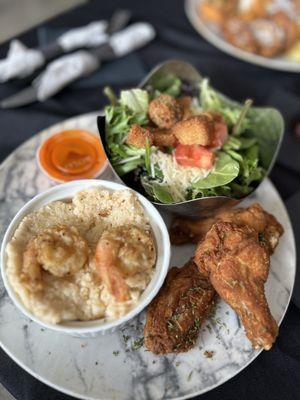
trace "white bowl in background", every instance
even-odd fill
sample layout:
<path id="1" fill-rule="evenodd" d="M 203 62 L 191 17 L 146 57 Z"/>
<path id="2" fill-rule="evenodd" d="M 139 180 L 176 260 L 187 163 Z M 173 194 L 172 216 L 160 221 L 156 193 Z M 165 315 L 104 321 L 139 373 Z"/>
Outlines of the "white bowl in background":
<path id="1" fill-rule="evenodd" d="M 121 184 L 109 181 L 88 179 L 86 180 L 73 181 L 58 185 L 36 196 L 22 207 L 11 222 L 4 236 L 1 248 L 1 272 L 5 287 L 10 297 L 14 303 L 27 317 L 46 328 L 65 333 L 78 336 L 94 336 L 99 333 L 106 333 L 125 323 L 140 313 L 151 301 L 155 297 L 162 285 L 166 276 L 169 267 L 170 257 L 170 242 L 167 228 L 160 214 L 157 210 L 145 197 L 138 193 L 133 191 L 135 193 L 143 207 L 145 212 L 149 219 L 156 246 L 157 256 L 154 274 L 150 282 L 145 290 L 142 294 L 136 306 L 125 315 L 117 320 L 104 322 L 100 319 L 91 321 L 69 321 L 58 324 L 49 324 L 42 321 L 26 309 L 18 295 L 11 286 L 6 274 L 6 261 L 7 257 L 5 249 L 23 218 L 28 214 L 55 200 L 67 200 L 72 198 L 78 191 L 98 187 L 112 191 L 119 190 L 131 190 Z"/>

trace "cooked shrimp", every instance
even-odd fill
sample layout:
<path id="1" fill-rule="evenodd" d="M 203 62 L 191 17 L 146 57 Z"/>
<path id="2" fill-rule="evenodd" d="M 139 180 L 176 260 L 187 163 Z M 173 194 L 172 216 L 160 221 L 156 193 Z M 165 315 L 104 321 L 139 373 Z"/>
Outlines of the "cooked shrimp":
<path id="1" fill-rule="evenodd" d="M 23 256 L 23 263 L 22 267 L 21 278 L 27 286 L 30 291 L 37 291 L 43 289 L 42 274 L 44 270 L 55 276 L 60 277 L 74 273 L 81 269 L 87 260 L 88 254 L 88 246 L 85 240 L 82 238 L 74 227 L 60 226 L 55 226 L 45 230 L 40 234 L 33 238 L 28 244 Z"/>
<path id="2" fill-rule="evenodd" d="M 42 273 L 40 264 L 37 259 L 38 254 L 37 249 L 35 244 L 35 240 L 33 240 L 28 243 L 26 250 L 23 255 L 23 266 L 21 276 L 21 280 L 26 284 L 27 288 L 31 291 L 39 291 L 43 289 L 42 278 Z"/>
<path id="3" fill-rule="evenodd" d="M 150 232 L 146 232 L 134 226 L 128 227 L 120 227 L 104 231 L 97 245 L 94 259 L 96 272 L 102 280 L 108 291 L 117 301 L 122 302 L 126 301 L 130 299 L 130 289 L 126 279 L 140 273 L 153 267 L 156 257 L 154 244 Z"/>

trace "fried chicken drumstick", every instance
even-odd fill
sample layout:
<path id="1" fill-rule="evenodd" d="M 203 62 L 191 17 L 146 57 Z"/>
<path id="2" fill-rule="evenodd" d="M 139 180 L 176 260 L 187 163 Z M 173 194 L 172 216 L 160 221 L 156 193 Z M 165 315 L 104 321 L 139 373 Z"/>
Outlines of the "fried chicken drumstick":
<path id="1" fill-rule="evenodd" d="M 187 351 L 193 347 L 197 338 L 202 323 L 212 309 L 215 291 L 208 280 L 200 273 L 194 262 L 191 260 L 181 268 L 173 267 L 169 272 L 162 288 L 148 308 L 146 322 L 144 330 L 145 344 L 146 348 L 156 354 L 164 354 L 174 352 L 183 352 Z"/>
<path id="2" fill-rule="evenodd" d="M 220 212 L 213 218 L 198 220 L 193 220 L 182 218 L 175 218 L 172 223 L 170 230 L 170 236 L 172 244 L 178 245 L 190 242 L 197 243 L 204 237 L 215 221 L 233 222 L 239 226 L 248 226 L 253 228 L 259 234 L 261 239 L 264 240 L 268 247 L 271 255 L 278 244 L 280 236 L 283 234 L 283 229 L 274 216 L 268 213 L 256 202 L 247 208 L 241 208 L 228 210 Z"/>
<path id="3" fill-rule="evenodd" d="M 262 348 L 266 350 L 270 349 L 275 340 L 278 333 L 278 326 L 271 314 L 265 297 L 264 286 L 268 276 L 270 257 L 268 246 L 264 241 L 260 240 L 258 230 L 246 225 L 240 226 L 235 223 L 217 221 L 210 229 L 203 240 L 198 246 L 195 253 L 195 261 L 201 273 L 209 279 L 216 291 L 238 314 L 245 328 L 247 336 L 255 349 Z"/>

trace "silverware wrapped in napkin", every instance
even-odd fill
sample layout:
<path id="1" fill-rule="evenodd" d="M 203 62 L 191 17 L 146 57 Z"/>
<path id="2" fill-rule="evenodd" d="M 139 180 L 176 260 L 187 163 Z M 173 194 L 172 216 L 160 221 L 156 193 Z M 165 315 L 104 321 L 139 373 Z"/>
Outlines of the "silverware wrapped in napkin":
<path id="1" fill-rule="evenodd" d="M 88 75 L 97 70 L 100 66 L 101 62 L 115 59 L 126 55 L 135 50 L 144 46 L 154 38 L 155 34 L 154 28 L 149 23 L 139 22 L 131 25 L 121 31 L 114 34 L 103 44 L 96 48 L 88 50 L 80 50 L 68 55 L 63 56 L 48 64 L 46 70 L 39 75 L 33 82 L 31 86 L 12 96 L 4 100 L 0 104 L 1 108 L 11 108 L 26 105 L 38 100 L 43 101 L 57 93 L 72 82 L 80 78 Z"/>
<path id="2" fill-rule="evenodd" d="M 107 41 L 110 34 L 118 30 L 118 27 L 124 27 L 127 23 L 130 17 L 130 12 L 127 10 L 116 10 L 109 22 L 102 20 L 92 22 L 85 26 L 72 29 L 59 36 L 55 41 L 36 49 L 27 48 L 23 43 L 18 40 L 13 40 L 10 45 L 6 59 L 0 60 L 0 82 L 5 82 L 11 79 L 18 78 L 24 78 L 28 76 L 51 60 L 62 55 L 78 49 L 91 48 L 99 46 Z"/>

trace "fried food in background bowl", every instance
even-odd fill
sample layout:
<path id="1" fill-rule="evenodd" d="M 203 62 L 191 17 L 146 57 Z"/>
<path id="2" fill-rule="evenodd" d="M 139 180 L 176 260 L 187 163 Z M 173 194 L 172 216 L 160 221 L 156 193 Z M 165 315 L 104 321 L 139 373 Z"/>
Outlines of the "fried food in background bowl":
<path id="1" fill-rule="evenodd" d="M 199 16 L 209 29 L 217 34 L 230 44 L 246 52 L 249 52 L 264 57 L 272 58 L 280 56 L 292 60 L 299 61 L 300 57 L 296 55 L 296 49 L 299 45 L 300 39 L 300 27 L 299 20 L 300 12 L 299 3 L 295 1 L 255 0 L 246 1 L 242 0 L 229 1 L 223 0 L 200 0 L 198 7 Z"/>
<path id="2" fill-rule="evenodd" d="M 35 197 L 24 206 L 15 217 L 7 229 L 2 245 L 1 260 L 2 275 L 6 289 L 16 306 L 31 319 L 45 327 L 70 334 L 91 336 L 99 332 L 104 333 L 124 323 L 135 316 L 146 307 L 161 287 L 168 270 L 170 255 L 170 245 L 167 229 L 158 211 L 142 196 L 117 183 L 97 180 L 82 180 L 59 185 Z"/>
<path id="3" fill-rule="evenodd" d="M 193 66 L 182 61 L 172 60 L 156 67 L 136 89 L 122 91 L 118 99 L 111 91 L 106 90 L 112 103 L 105 108 L 105 117 L 98 117 L 99 132 L 110 164 L 117 178 L 129 186 L 144 194 L 162 210 L 189 216 L 214 214 L 220 208 L 232 207 L 255 190 L 271 170 L 281 143 L 284 126 L 281 114 L 276 109 L 252 107 L 250 99 L 242 105 L 230 100 L 212 88 L 207 79 L 203 79 Z"/>

